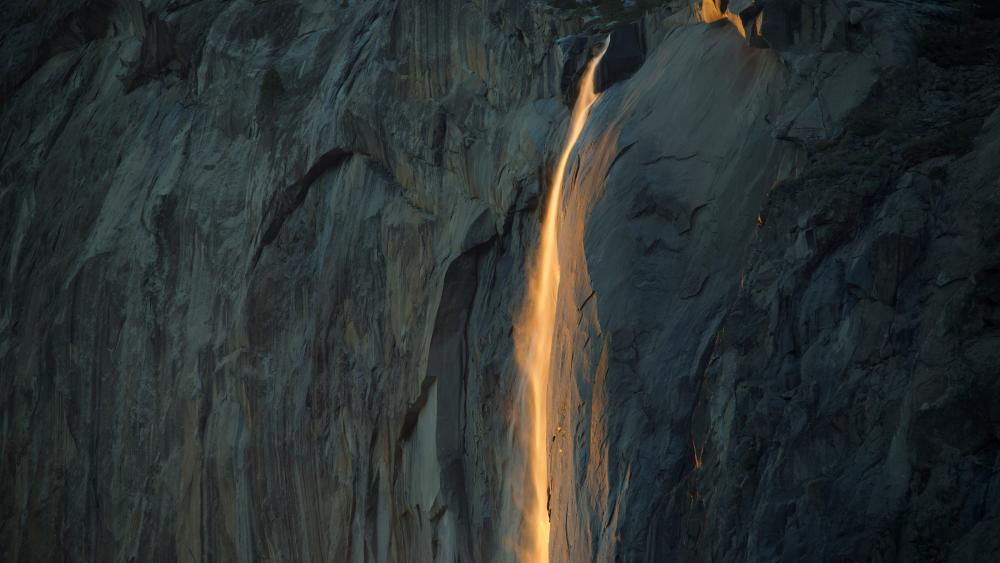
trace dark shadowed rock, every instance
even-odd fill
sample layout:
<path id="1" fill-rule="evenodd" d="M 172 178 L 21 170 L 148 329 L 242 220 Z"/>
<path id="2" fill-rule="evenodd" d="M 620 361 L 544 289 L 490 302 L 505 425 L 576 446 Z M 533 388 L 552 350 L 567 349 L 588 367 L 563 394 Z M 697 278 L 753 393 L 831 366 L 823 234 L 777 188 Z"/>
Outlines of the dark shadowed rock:
<path id="1" fill-rule="evenodd" d="M 981 18 L 991 20 L 1000 18 L 1000 2 L 996 2 L 996 0 L 976 0 L 975 5 L 976 15 Z"/>
<path id="2" fill-rule="evenodd" d="M 562 62 L 560 78 L 560 88 L 565 97 L 571 92 L 575 92 L 580 75 L 587 61 L 589 38 L 583 35 L 575 35 L 559 38 L 556 42 Z"/>
<path id="3" fill-rule="evenodd" d="M 798 6 L 790 5 L 783 0 L 761 0 L 759 3 L 760 11 L 754 15 L 754 20 L 749 29 L 748 40 L 754 47 L 767 47 L 779 50 L 787 49 L 793 42 L 793 11 L 797 10 Z"/>
<path id="4" fill-rule="evenodd" d="M 595 88 L 597 92 L 602 92 L 613 84 L 629 77 L 641 67 L 645 59 L 645 47 L 641 28 L 636 24 L 629 24 L 617 27 L 610 32 L 608 48 L 597 70 L 595 81 Z"/>
<path id="5" fill-rule="evenodd" d="M 745 39 L 748 46 L 759 48 L 771 48 L 781 52 L 793 49 L 802 52 L 818 47 L 829 51 L 843 49 L 848 45 L 848 29 L 849 13 L 856 1 L 838 0 L 701 0 L 699 17 L 706 22 L 728 20 Z"/>

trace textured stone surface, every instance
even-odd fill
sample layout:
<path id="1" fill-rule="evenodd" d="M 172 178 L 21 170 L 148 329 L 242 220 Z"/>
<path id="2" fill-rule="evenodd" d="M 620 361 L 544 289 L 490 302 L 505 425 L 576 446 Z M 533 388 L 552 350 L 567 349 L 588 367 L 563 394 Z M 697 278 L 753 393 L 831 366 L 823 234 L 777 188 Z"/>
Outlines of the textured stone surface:
<path id="1" fill-rule="evenodd" d="M 1000 549 L 995 539 L 997 439 L 998 364 L 991 351 L 997 330 L 994 274 L 997 264 L 995 210 L 1000 191 L 996 158 L 1000 118 L 995 47 L 962 57 L 962 43 L 947 40 L 948 22 L 927 23 L 919 39 L 920 55 L 909 65 L 882 76 L 878 87 L 846 123 L 846 131 L 834 141 L 810 147 L 810 161 L 796 178 L 780 183 L 769 193 L 751 249 L 739 295 L 726 314 L 699 384 L 699 404 L 692 414 L 692 443 L 699 457 L 684 501 L 691 507 L 682 524 L 686 558 L 773 560 L 979 561 L 996 559 Z M 996 46 L 997 28 L 975 21 L 969 32 Z"/>
<path id="2" fill-rule="evenodd" d="M 540 196 L 566 129 L 566 106 L 590 48 L 629 13 L 532 2 L 113 1 L 5 5 L 0 108 L 0 542 L 3 561 L 72 560 L 510 561 L 520 524 L 511 490 L 521 461 L 510 440 L 518 378 L 512 362 L 511 320 L 524 292 L 524 258 L 537 238 Z M 645 58 L 607 83 L 575 152 L 561 209 L 561 282 L 550 449 L 552 552 L 554 561 L 974 561 L 1000 558 L 998 481 L 1000 328 L 1000 110 L 1000 23 L 983 4 L 814 0 L 692 3 L 684 0 L 651 10 L 633 25 Z M 720 13 L 750 14 L 750 44 L 728 25 L 703 24 L 709 3 Z"/>

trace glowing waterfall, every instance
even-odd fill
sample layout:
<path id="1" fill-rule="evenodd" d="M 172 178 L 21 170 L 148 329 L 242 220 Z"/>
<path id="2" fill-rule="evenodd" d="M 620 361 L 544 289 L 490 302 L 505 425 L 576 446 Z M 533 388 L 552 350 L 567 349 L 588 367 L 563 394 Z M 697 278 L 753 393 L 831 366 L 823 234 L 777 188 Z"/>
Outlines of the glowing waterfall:
<path id="1" fill-rule="evenodd" d="M 538 246 L 528 269 L 529 280 L 525 302 L 516 319 L 514 335 L 516 359 L 519 371 L 526 383 L 525 403 L 523 411 L 527 418 L 524 427 L 527 434 L 526 454 L 530 484 L 524 492 L 531 497 L 522 500 L 528 536 L 520 541 L 519 560 L 525 563 L 548 563 L 550 527 L 548 505 L 548 438 L 549 402 L 548 391 L 554 339 L 559 281 L 559 255 L 558 251 L 559 213 L 564 177 L 571 153 L 583 129 L 592 106 L 598 97 L 594 85 L 595 70 L 606 50 L 606 43 L 600 53 L 590 61 L 581 79 L 578 97 L 573 107 L 567 136 L 552 177 Z"/>

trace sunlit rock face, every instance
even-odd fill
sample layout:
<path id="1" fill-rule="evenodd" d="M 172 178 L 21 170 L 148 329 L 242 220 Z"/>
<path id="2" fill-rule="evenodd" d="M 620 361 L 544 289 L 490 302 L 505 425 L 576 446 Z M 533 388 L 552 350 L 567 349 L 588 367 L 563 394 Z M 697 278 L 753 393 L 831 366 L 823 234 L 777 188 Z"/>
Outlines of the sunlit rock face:
<path id="1" fill-rule="evenodd" d="M 597 68 L 601 92 L 571 157 L 558 207 L 560 276 L 548 409 L 549 553 L 551 561 L 678 561 L 997 560 L 1000 339 L 1000 203 L 999 22 L 983 2 L 681 1 L 593 11 L 569 2 L 214 1 L 164 2 L 122 1 L 5 5 L 0 106 L 0 545 L 3 561 L 91 560 L 515 561 L 517 536 L 528 532 L 512 478 L 525 459 L 512 437 L 520 424 L 512 326 L 525 294 L 526 268 L 579 79 L 593 46 L 618 32 L 618 66 Z"/>

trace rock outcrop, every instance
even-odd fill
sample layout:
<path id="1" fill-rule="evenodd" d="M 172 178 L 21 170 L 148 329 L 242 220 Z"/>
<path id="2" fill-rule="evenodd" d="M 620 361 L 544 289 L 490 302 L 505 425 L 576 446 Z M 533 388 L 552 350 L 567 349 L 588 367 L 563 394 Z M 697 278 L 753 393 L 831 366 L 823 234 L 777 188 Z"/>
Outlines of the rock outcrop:
<path id="1" fill-rule="evenodd" d="M 520 525 L 512 480 L 521 461 L 510 440 L 518 378 L 512 358 L 511 320 L 523 297 L 525 259 L 537 238 L 541 201 L 580 71 L 596 43 L 612 35 L 600 95 L 573 156 L 561 209 L 561 274 L 549 473 L 553 561 L 974 561 L 1000 558 L 1000 410 L 1000 222 L 1000 24 L 984 2 L 718 0 L 632 3 L 630 8 L 508 0 L 502 2 L 66 0 L 47 6 L 13 3 L 3 18 L 0 117 L 0 542 L 3 561 L 70 560 L 510 561 Z"/>

